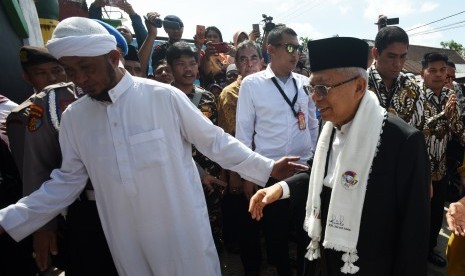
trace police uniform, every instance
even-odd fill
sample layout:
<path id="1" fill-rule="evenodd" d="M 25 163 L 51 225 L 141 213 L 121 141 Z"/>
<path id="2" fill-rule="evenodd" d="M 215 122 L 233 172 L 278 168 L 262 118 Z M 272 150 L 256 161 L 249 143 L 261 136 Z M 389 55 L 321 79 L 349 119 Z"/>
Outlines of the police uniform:
<path id="1" fill-rule="evenodd" d="M 12 110 L 12 111 L 8 116 L 6 120 L 7 133 L 10 143 L 10 148 L 21 178 L 23 177 L 23 158 L 24 136 L 29 114 L 29 107 L 36 95 L 35 91 L 28 99 Z M 19 60 L 24 72 L 26 72 L 28 67 L 50 62 L 58 62 L 53 56 L 49 54 L 46 48 L 35 47 L 31 46 L 22 46 L 19 52 Z"/>
<path id="2" fill-rule="evenodd" d="M 18 169 L 20 177 L 22 178 L 23 172 L 22 170 L 23 166 L 24 140 L 24 136 L 28 118 L 29 110 L 28 109 L 36 95 L 35 93 L 29 97 L 29 98 L 19 105 L 13 109 L 6 119 L 6 125 L 7 133 L 9 140 L 10 149 L 15 163 Z"/>
<path id="3" fill-rule="evenodd" d="M 45 90 L 36 95 L 29 107 L 29 113 L 24 140 L 23 181 L 23 188 L 25 196 L 38 189 L 49 178 L 52 170 L 60 167 L 62 159 L 58 138 L 61 115 L 68 105 L 77 99 L 74 85 L 70 83 L 61 83 L 49 86 Z M 117 275 L 103 232 L 99 219 L 92 187 L 90 182 L 79 199 L 69 207 L 64 228 L 65 235 L 66 255 L 64 261 L 67 276 L 72 275 Z M 63 231 L 63 227 L 57 227 L 61 220 L 56 218 L 42 228 Z M 93 268 L 92 272 L 87 270 Z"/>
<path id="4" fill-rule="evenodd" d="M 23 173 L 24 138 L 29 115 L 29 107 L 36 96 L 34 92 L 30 97 L 12 110 L 7 117 L 5 122 L 11 154 L 7 153 L 8 145 L 1 145 L 2 159 L 1 168 L 0 203 L 0 207 L 6 206 L 15 202 L 21 198 L 23 194 L 23 189 L 21 181 Z M 0 237 L 0 275 L 37 275 L 39 272 L 32 255 L 32 240 L 31 236 L 18 243 L 14 242 L 9 236 Z M 49 54 L 45 48 L 34 47 L 30 46 L 22 46 L 19 52 L 19 60 L 24 71 L 30 66 L 51 62 L 58 62 L 55 58 Z M 16 164 L 15 169 L 10 165 Z"/>

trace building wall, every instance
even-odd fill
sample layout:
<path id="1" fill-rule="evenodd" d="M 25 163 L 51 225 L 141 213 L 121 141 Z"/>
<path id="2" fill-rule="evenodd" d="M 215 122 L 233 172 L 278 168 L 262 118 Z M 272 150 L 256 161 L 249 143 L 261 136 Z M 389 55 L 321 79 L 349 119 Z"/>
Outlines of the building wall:
<path id="1" fill-rule="evenodd" d="M 22 69 L 19 60 L 19 49 L 23 44 L 22 39 L 20 39 L 12 28 L 2 5 L 0 5 L 0 29 L 0 36 L 3 40 L 0 44 L 0 51 L 1 55 L 0 64 L 0 93 L 15 102 L 20 103 L 26 99 L 31 94 L 32 88 L 23 81 L 21 77 Z"/>

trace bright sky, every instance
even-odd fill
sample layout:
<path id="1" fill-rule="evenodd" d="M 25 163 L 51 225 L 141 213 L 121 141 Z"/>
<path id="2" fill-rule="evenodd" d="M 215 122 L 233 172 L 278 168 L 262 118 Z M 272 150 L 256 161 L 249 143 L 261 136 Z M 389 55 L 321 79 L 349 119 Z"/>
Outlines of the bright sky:
<path id="1" fill-rule="evenodd" d="M 439 42 L 453 40 L 465 46 L 465 7 L 463 0 L 438 0 L 432 1 L 426 0 L 285 0 L 232 0 L 228 1 L 212 0 L 175 0 L 167 1 L 127 0 L 138 14 L 142 16 L 148 12 L 153 11 L 160 13 L 162 17 L 171 14 L 179 16 L 184 23 L 184 38 L 193 38 L 195 31 L 196 25 L 217 26 L 221 31 L 225 41 L 230 42 L 234 33 L 238 30 L 251 30 L 253 23 L 259 23 L 263 14 L 274 17 L 273 23 L 284 23 L 295 30 L 299 37 L 307 37 L 314 39 L 329 37 L 336 35 L 343 36 L 351 36 L 366 39 L 374 39 L 377 32 L 376 22 L 379 14 L 385 14 L 390 18 L 399 17 L 400 22 L 398 25 L 408 32 L 411 44 L 437 47 L 441 47 Z M 120 13 L 112 13 L 112 18 L 119 17 Z M 162 28 L 158 35 L 167 36 Z M 131 25 L 129 19 L 122 24 Z M 438 20 L 442 20 L 432 24 L 421 26 Z M 89 5 L 93 0 L 86 0 Z M 123 11 L 123 16 L 127 16 Z"/>

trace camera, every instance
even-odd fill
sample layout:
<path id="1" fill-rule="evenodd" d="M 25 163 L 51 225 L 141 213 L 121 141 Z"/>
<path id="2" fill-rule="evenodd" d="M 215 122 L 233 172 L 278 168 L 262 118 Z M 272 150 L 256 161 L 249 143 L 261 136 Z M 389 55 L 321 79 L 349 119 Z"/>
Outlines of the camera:
<path id="1" fill-rule="evenodd" d="M 268 32 L 275 28 L 276 25 L 272 22 L 273 18 L 273 17 L 265 15 L 267 14 L 262 14 L 263 20 L 261 20 L 265 23 L 264 30 L 266 32 Z"/>
<path id="2" fill-rule="evenodd" d="M 169 21 L 163 20 L 159 18 L 156 18 L 152 20 L 150 20 L 145 16 L 144 15 L 144 19 L 150 24 L 156 27 L 156 28 L 160 28 L 163 27 L 167 29 L 180 29 L 181 27 L 179 22 Z"/>
<path id="3" fill-rule="evenodd" d="M 157 28 L 161 28 L 162 26 L 162 22 L 163 22 L 160 18 L 156 18 L 152 20 L 150 20 L 146 17 L 148 16 L 144 16 L 145 21 L 154 26 Z"/>
<path id="4" fill-rule="evenodd" d="M 375 25 L 378 25 L 378 31 L 383 28 L 387 26 L 388 25 L 394 25 L 399 24 L 399 18 L 387 18 L 387 16 L 383 15 L 379 15 L 378 22 L 375 23 Z"/>

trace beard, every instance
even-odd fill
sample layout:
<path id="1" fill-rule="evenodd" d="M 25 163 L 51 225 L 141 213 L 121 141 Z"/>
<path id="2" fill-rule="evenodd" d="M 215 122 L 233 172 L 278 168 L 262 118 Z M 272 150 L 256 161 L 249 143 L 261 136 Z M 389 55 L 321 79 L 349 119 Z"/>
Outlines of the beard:
<path id="1" fill-rule="evenodd" d="M 108 79 L 108 81 L 106 87 L 99 93 L 86 94 L 90 97 L 98 101 L 106 101 L 111 102 L 111 99 L 108 94 L 108 91 L 113 88 L 116 84 L 116 70 L 119 70 L 114 68 L 113 68 L 112 64 L 107 60 L 106 59 L 105 68 L 105 72 Z"/>

